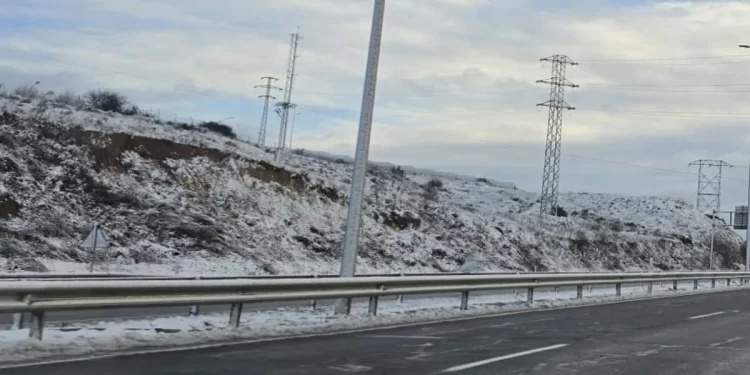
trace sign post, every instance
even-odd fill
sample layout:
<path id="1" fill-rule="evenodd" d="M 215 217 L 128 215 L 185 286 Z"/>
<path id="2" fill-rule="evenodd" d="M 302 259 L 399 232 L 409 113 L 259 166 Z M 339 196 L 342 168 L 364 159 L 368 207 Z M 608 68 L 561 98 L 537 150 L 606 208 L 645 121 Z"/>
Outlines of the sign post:
<path id="1" fill-rule="evenodd" d="M 93 228 L 81 245 L 82 248 L 89 251 L 89 258 L 90 262 L 89 267 L 89 271 L 93 274 L 95 259 L 95 254 L 97 249 L 106 249 L 109 245 L 104 237 L 101 229 L 97 223 L 95 223 Z"/>

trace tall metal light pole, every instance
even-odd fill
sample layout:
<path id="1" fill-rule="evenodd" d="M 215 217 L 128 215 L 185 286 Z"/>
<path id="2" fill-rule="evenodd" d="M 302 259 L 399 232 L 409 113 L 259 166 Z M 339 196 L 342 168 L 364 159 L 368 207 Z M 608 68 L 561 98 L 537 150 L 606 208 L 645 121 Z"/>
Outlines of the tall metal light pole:
<path id="1" fill-rule="evenodd" d="M 341 277 L 353 277 L 355 273 L 357 246 L 361 223 L 361 208 L 365 189 L 367 165 L 373 114 L 379 60 L 385 9 L 385 0 L 375 0 L 364 86 L 356 148 L 345 233 L 340 274 Z M 351 298 L 338 300 L 335 307 L 335 314 L 349 314 L 351 307 Z"/>
<path id="2" fill-rule="evenodd" d="M 750 219 L 748 222 L 748 227 L 746 230 L 746 244 L 745 265 L 745 271 L 748 272 L 750 271 Z M 750 167 L 749 169 L 749 173 L 748 194 L 748 209 L 750 213 Z M 740 48 L 750 48 L 750 45 L 739 45 Z"/>

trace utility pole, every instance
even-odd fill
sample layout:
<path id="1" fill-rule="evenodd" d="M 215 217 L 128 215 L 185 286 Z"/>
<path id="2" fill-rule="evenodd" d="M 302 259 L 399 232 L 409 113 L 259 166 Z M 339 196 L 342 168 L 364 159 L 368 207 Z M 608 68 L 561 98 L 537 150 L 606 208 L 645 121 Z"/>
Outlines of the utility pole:
<path id="1" fill-rule="evenodd" d="M 292 95 L 294 84 L 296 65 L 296 61 L 300 56 L 297 55 L 298 43 L 301 38 L 299 34 L 299 26 L 296 33 L 291 34 L 291 44 L 288 62 L 287 74 L 285 88 L 285 96 L 283 101 L 276 105 L 280 107 L 281 115 L 279 138 L 277 145 L 277 150 L 275 156 L 275 160 L 279 160 L 286 145 L 286 139 L 289 114 L 289 109 L 296 107 L 296 104 L 292 103 Z"/>
<path id="2" fill-rule="evenodd" d="M 563 110 L 574 110 L 575 108 L 567 104 L 564 99 L 564 87 L 570 87 L 575 88 L 580 87 L 565 79 L 567 65 L 579 65 L 564 55 L 554 55 L 540 60 L 552 62 L 552 75 L 549 79 L 535 81 L 539 83 L 545 83 L 550 85 L 550 99 L 546 102 L 537 104 L 537 106 L 549 107 L 549 111 L 543 175 L 540 206 L 540 225 L 543 224 L 544 215 L 549 214 L 557 215 L 557 208 L 560 167 L 562 121 Z"/>
<path id="3" fill-rule="evenodd" d="M 696 209 L 705 214 L 713 212 L 719 212 L 721 207 L 721 187 L 722 171 L 725 166 L 731 168 L 733 166 L 721 160 L 709 160 L 701 159 L 690 163 L 689 166 L 699 166 L 698 179 L 698 183 L 696 203 Z M 708 171 L 711 167 L 715 172 L 709 175 Z"/>
<path id="4" fill-rule="evenodd" d="M 272 89 L 281 91 L 282 89 L 278 87 L 273 86 L 272 82 L 279 80 L 274 77 L 267 76 L 260 79 L 268 81 L 265 85 L 257 85 L 253 88 L 265 88 L 266 90 L 265 95 L 260 95 L 259 98 L 264 98 L 264 104 L 261 122 L 259 131 L 258 142 L 258 146 L 264 147 L 266 139 L 267 123 L 268 118 L 269 102 L 270 99 L 276 100 L 277 98 L 271 95 L 271 91 Z"/>
<path id="5" fill-rule="evenodd" d="M 352 179 L 350 190 L 348 210 L 343 248 L 340 277 L 354 277 L 356 264 L 357 248 L 362 216 L 361 208 L 364 196 L 369 149 L 376 88 L 385 10 L 385 0 L 375 0 L 373 14 L 361 108 L 358 133 Z M 335 308 L 335 314 L 348 314 L 351 309 L 351 298 L 337 300 Z"/>
<path id="6" fill-rule="evenodd" d="M 746 230 L 746 236 L 745 269 L 746 272 L 750 272 L 750 226 L 749 224 Z M 748 212 L 750 212 L 750 182 L 749 180 L 748 189 L 748 201 L 747 199 Z M 750 45 L 739 45 L 740 48 L 750 48 Z M 750 176 L 750 167 L 749 169 L 749 178 Z"/>

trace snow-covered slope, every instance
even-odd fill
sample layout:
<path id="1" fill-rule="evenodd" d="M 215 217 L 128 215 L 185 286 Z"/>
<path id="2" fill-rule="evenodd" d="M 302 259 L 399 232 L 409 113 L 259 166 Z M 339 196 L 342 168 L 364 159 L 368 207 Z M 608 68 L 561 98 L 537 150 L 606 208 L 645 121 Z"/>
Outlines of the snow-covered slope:
<path id="1" fill-rule="evenodd" d="M 110 269 L 167 272 L 176 270 L 210 273 L 289 273 L 336 272 L 340 255 L 351 167 L 348 161 L 289 153 L 282 162 L 274 162 L 272 152 L 209 132 L 186 130 L 144 117 L 80 111 L 48 102 L 1 98 L 0 107 L 0 262 L 29 265 L 31 257 L 58 271 L 83 268 L 88 254 L 78 246 L 95 221 L 107 231 L 112 245 L 107 255 Z M 538 195 L 520 190 L 506 183 L 446 175 L 436 178 L 434 172 L 377 165 L 370 167 L 358 264 L 359 272 L 389 271 L 404 272 L 455 270 L 467 260 L 478 261 L 483 270 L 545 270 L 553 268 L 559 248 L 564 269 L 698 269 L 707 267 L 711 222 L 685 202 L 668 198 L 578 194 L 562 194 L 560 204 L 568 217 L 548 217 L 543 228 L 538 225 Z M 720 266 L 733 267 L 740 262 L 741 239 L 732 231 L 720 230 L 715 241 Z"/>

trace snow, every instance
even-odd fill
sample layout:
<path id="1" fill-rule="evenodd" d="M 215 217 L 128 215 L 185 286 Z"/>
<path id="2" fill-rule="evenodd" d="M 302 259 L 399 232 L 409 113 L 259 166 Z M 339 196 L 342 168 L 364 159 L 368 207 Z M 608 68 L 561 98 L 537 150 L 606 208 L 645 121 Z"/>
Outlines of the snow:
<path id="1" fill-rule="evenodd" d="M 97 252 L 96 271 L 171 274 L 241 275 L 336 273 L 339 265 L 351 171 L 348 159 L 316 152 L 292 153 L 275 162 L 270 150 L 208 132 L 185 130 L 146 117 L 82 111 L 37 100 L 27 102 L 7 97 L 0 98 L 0 109 L 21 119 L 0 127 L 0 198 L 8 197 L 19 205 L 21 212 L 0 222 L 0 267 L 9 259 L 31 258 L 51 272 L 83 272 L 88 259 L 80 244 L 94 222 L 99 222 L 112 246 L 107 252 Z M 601 194 L 561 193 L 559 203 L 568 217 L 547 217 L 544 229 L 538 224 L 539 196 L 509 183 L 374 162 L 369 172 L 357 269 L 359 273 L 455 271 L 468 260 L 477 262 L 480 271 L 542 271 L 556 269 L 556 250 L 562 249 L 562 270 L 607 270 L 706 269 L 711 222 L 688 203 L 667 197 L 629 197 Z M 741 237 L 724 227 L 717 234 L 717 262 L 724 270 L 740 264 Z"/>
<path id="2" fill-rule="evenodd" d="M 55 357 L 84 356 L 102 355 L 117 352 L 193 346 L 288 336 L 352 330 L 473 317 L 527 310 L 525 290 L 515 291 L 493 292 L 477 296 L 469 296 L 469 311 L 459 311 L 459 298 L 411 298 L 407 295 L 402 303 L 392 299 L 381 299 L 377 317 L 367 316 L 367 303 L 353 303 L 351 316 L 334 315 L 332 306 L 321 305 L 314 311 L 309 308 L 282 308 L 252 311 L 252 305 L 246 305 L 238 330 L 228 328 L 228 314 L 217 314 L 192 317 L 172 317 L 149 320 L 123 320 L 112 322 L 53 324 L 45 329 L 44 338 L 41 342 L 28 338 L 28 329 L 0 331 L 0 363 L 19 362 Z M 536 291 L 534 308 L 540 309 L 616 301 L 645 297 L 645 285 L 625 285 L 622 289 L 622 297 L 614 297 L 614 286 L 585 288 L 583 300 L 575 300 L 575 289 Z M 654 284 L 654 296 L 674 295 L 671 282 L 660 285 Z M 679 291 L 692 290 L 692 283 L 682 283 Z M 710 282 L 702 282 L 699 288 L 709 292 Z"/>

